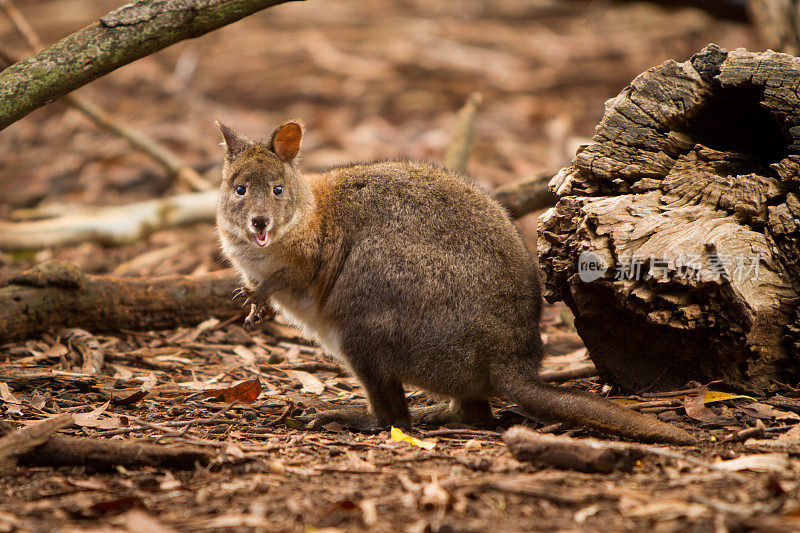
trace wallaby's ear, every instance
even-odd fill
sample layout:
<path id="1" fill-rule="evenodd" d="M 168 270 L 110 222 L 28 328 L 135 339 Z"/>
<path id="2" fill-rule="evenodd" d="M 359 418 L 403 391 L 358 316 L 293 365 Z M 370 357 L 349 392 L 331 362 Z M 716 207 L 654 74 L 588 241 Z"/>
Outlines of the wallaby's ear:
<path id="1" fill-rule="evenodd" d="M 285 123 L 278 127 L 273 133 L 268 147 L 282 160 L 290 163 L 296 158 L 299 152 L 304 128 L 300 121 L 294 120 Z"/>
<path id="2" fill-rule="evenodd" d="M 232 159 L 246 148 L 252 145 L 253 141 L 242 135 L 236 132 L 219 120 L 217 120 L 217 124 L 221 130 L 227 150 L 227 158 Z"/>

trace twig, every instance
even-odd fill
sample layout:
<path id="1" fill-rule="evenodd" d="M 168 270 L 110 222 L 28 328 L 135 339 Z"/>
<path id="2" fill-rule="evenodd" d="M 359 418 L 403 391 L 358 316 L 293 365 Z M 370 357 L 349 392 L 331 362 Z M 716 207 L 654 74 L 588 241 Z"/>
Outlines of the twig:
<path id="1" fill-rule="evenodd" d="M 644 398 L 659 398 L 682 397 L 688 394 L 696 394 L 698 390 L 698 387 L 691 388 L 678 390 L 659 392 L 643 392 L 639 395 Z"/>
<path id="2" fill-rule="evenodd" d="M 596 367 L 593 363 L 587 363 L 571 369 L 556 371 L 550 371 L 540 372 L 539 376 L 542 381 L 554 383 L 569 381 L 573 379 L 579 379 L 591 377 L 596 377 L 598 374 Z"/>
<path id="3" fill-rule="evenodd" d="M 261 426 L 265 428 L 273 427 L 284 422 L 287 418 L 294 408 L 294 402 L 290 399 L 286 398 L 287 405 L 285 409 L 280 416 L 273 420 Z"/>
<path id="4" fill-rule="evenodd" d="M 478 109 L 483 101 L 483 97 L 479 92 L 471 94 L 464 106 L 459 110 L 453 136 L 443 158 L 443 166 L 452 170 L 463 173 L 466 169 L 475 135 L 474 128 L 474 124 Z"/>
<path id="5" fill-rule="evenodd" d="M 178 421 L 169 421 L 161 423 L 156 423 L 148 422 L 138 418 L 132 418 L 135 424 L 124 428 L 120 428 L 96 433 L 94 436 L 101 437 L 107 437 L 124 434 L 139 430 L 145 427 L 159 431 L 165 432 L 171 436 L 183 436 L 191 425 L 219 425 L 236 423 L 232 420 L 228 420 L 220 421 L 219 418 L 239 402 L 234 401 L 218 412 L 209 418 Z M 184 431 L 176 432 L 170 428 L 185 427 Z"/>
<path id="6" fill-rule="evenodd" d="M 441 429 L 437 430 L 426 431 L 422 434 L 427 437 L 432 436 L 460 436 L 467 437 L 474 436 L 499 438 L 501 434 L 495 431 L 488 430 L 466 429 Z"/>
<path id="7" fill-rule="evenodd" d="M 448 490 L 458 489 L 476 491 L 494 491 L 532 497 L 546 500 L 558 505 L 572 506 L 602 499 L 619 499 L 617 495 L 594 491 L 586 492 L 584 496 L 578 496 L 559 489 L 543 485 L 538 487 L 523 484 L 519 480 L 493 479 L 480 479 L 464 483 L 461 478 L 453 478 L 440 481 L 441 486 Z"/>
<path id="8" fill-rule="evenodd" d="M 316 372 L 321 371 L 330 372 L 334 372 L 338 375 L 347 375 L 347 373 L 341 366 L 334 363 L 330 363 L 314 361 L 309 362 L 289 363 L 283 363 L 270 366 L 273 368 L 281 370 L 299 370 L 309 372 Z"/>
<path id="9" fill-rule="evenodd" d="M 508 210 L 511 217 L 517 219 L 529 213 L 555 205 L 556 197 L 550 190 L 548 185 L 555 172 L 544 172 L 530 178 L 500 186 L 494 192 L 494 197 Z"/>
<path id="10" fill-rule="evenodd" d="M 547 425 L 537 429 L 536 431 L 540 433 L 552 433 L 568 429 L 571 427 L 570 425 L 562 422 L 558 422 L 553 424 Z"/>
<path id="11" fill-rule="evenodd" d="M 184 164 L 182 160 L 172 151 L 137 128 L 124 123 L 89 100 L 77 94 L 67 94 L 63 99 L 66 104 L 80 111 L 97 125 L 125 139 L 136 149 L 148 155 L 165 169 L 169 175 L 178 181 L 184 183 L 194 190 L 209 190 L 213 187 L 193 169 Z M 44 47 L 35 31 L 24 16 L 16 7 L 11 0 L 0 0 L 0 5 L 18 32 L 27 42 L 34 53 L 41 51 Z M 6 53 L 2 54 L 13 60 L 18 61 Z"/>
<path id="12" fill-rule="evenodd" d="M 635 410 L 641 410 L 659 408 L 665 408 L 670 409 L 684 406 L 682 400 L 678 399 L 668 399 L 664 400 L 658 400 L 644 401 L 639 403 L 623 405 L 623 407 Z"/>

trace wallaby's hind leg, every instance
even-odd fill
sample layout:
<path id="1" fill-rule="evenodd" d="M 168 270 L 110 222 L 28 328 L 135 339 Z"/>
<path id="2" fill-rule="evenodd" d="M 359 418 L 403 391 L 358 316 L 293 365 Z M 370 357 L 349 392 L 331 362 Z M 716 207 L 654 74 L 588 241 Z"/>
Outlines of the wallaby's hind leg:
<path id="1" fill-rule="evenodd" d="M 392 426 L 400 428 L 411 428 L 411 418 L 402 384 L 398 381 L 381 379 L 382 380 L 369 381 L 362 379 L 362 383 L 366 389 L 371 411 L 381 426 L 386 427 Z"/>
<path id="2" fill-rule="evenodd" d="M 452 399 L 450 403 L 412 409 L 412 420 L 415 425 L 421 424 L 426 425 L 444 425 L 454 423 L 462 423 L 480 426 L 489 426 L 495 421 L 488 401 L 484 399 Z"/>
<path id="3" fill-rule="evenodd" d="M 323 411 L 311 417 L 311 421 L 308 425 L 309 428 L 317 428 L 332 422 L 337 422 L 343 425 L 363 431 L 374 431 L 392 426 L 400 428 L 411 428 L 411 419 L 404 391 L 400 382 L 396 380 L 378 376 L 369 371 L 359 372 L 359 369 L 354 369 L 357 376 L 366 390 L 370 406 L 370 412 L 360 409 L 338 409 Z"/>

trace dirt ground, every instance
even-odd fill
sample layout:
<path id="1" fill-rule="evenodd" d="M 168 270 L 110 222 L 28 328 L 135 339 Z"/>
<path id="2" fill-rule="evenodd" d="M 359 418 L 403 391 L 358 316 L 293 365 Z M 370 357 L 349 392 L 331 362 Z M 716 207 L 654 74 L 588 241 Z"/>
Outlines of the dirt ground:
<path id="1" fill-rule="evenodd" d="M 512 405 L 496 401 L 497 428 L 418 428 L 412 435 L 436 445 L 431 450 L 391 440 L 388 432 L 366 435 L 335 427 L 308 432 L 296 418 L 329 405 L 365 405 L 363 390 L 279 317 L 254 334 L 243 331 L 240 317 L 214 317 L 192 329 L 95 335 L 107 355 L 101 376 L 80 376 L 80 347 L 51 332 L 31 341 L 0 345 L 0 417 L 15 429 L 57 413 L 77 413 L 77 425 L 59 434 L 166 444 L 187 443 L 208 451 L 214 459 L 193 469 L 16 466 L 0 476 L 0 531 L 442 531 L 735 531 L 800 529 L 799 460 L 800 389 L 794 384 L 776 384 L 776 392 L 765 398 L 717 396 L 695 383 L 676 393 L 618 398 L 621 403 L 659 402 L 646 410 L 695 434 L 702 444 L 673 450 L 679 458 L 647 455 L 629 473 L 589 474 L 515 460 L 501 440 L 502 431 L 515 424 L 541 428 Z M 303 167 L 314 172 L 347 161 L 399 157 L 440 160 L 449 141 L 458 109 L 475 90 L 484 95 L 469 172 L 486 189 L 564 166 L 602 117 L 603 105 L 639 73 L 670 58 L 682 61 L 711 41 L 727 48 L 760 47 L 748 25 L 718 20 L 699 10 L 638 3 L 527 1 L 311 1 L 274 7 L 226 28 L 142 59 L 78 91 L 167 145 L 210 180 L 218 179 L 221 137 L 212 122 L 218 117 L 254 137 L 264 137 L 283 120 L 299 117 L 307 123 Z M 34 113 L 0 133 L 0 218 L 10 220 L 72 210 L 77 205 L 117 205 L 180 191 L 153 162 L 59 101 Z M 87 272 L 143 276 L 202 273 L 226 268 L 211 223 L 153 233 L 143 242 L 111 248 L 92 243 L 28 252 L 0 251 L 0 280 L 49 258 L 74 260 Z M 117 6 L 117 0 L 28 0 L 16 2 L 45 42 L 53 42 Z M 588 360 L 564 305 L 546 306 L 542 327 L 548 353 L 545 371 L 577 368 Z M 25 44 L 0 16 L 0 50 L 25 56 Z M 571 381 L 571 385 L 606 395 L 617 392 L 593 377 Z M 46 378 L 14 381 L 8 377 L 21 368 L 57 370 Z M 535 214 L 519 222 L 530 243 L 535 241 Z M 407 390 L 412 406 L 435 401 L 422 391 Z M 557 434 L 596 436 L 585 430 L 549 426 Z M 211 388 L 222 391 L 222 399 L 204 393 Z"/>

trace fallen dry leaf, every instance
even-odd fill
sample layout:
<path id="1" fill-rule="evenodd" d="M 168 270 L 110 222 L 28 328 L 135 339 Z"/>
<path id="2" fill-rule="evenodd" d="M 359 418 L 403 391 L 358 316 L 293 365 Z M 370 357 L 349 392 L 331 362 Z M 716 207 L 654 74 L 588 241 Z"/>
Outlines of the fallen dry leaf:
<path id="1" fill-rule="evenodd" d="M 710 403 L 734 399 L 746 399 L 755 400 L 754 398 L 749 396 L 731 393 L 716 391 L 707 390 L 707 386 L 704 386 L 705 390 L 704 397 L 704 403 Z"/>
<path id="2" fill-rule="evenodd" d="M 246 347 L 241 345 L 238 345 L 233 348 L 234 352 L 240 359 L 245 366 L 255 366 L 257 357 L 253 351 Z"/>
<path id="3" fill-rule="evenodd" d="M 427 450 L 431 450 L 436 446 L 436 442 L 425 441 L 412 437 L 406 434 L 398 428 L 392 426 L 391 431 L 391 441 L 406 442 L 410 444 Z"/>
<path id="4" fill-rule="evenodd" d="M 756 418 L 769 420 L 773 419 L 780 420 L 800 420 L 800 415 L 789 411 L 785 411 L 777 409 L 767 404 L 757 402 L 753 402 L 745 406 L 738 407 L 739 410 L 747 414 Z"/>
<path id="5" fill-rule="evenodd" d="M 419 503 L 423 509 L 429 511 L 437 509 L 446 508 L 450 501 L 450 495 L 439 483 L 436 475 L 433 475 L 431 482 L 424 485 Z"/>
<path id="6" fill-rule="evenodd" d="M 713 423 L 722 423 L 726 421 L 724 418 L 718 415 L 712 410 L 705 405 L 707 396 L 709 392 L 707 389 L 708 385 L 703 385 L 697 389 L 697 393 L 688 395 L 684 399 L 684 407 L 687 415 L 696 420 Z M 734 395 L 728 395 L 727 399 Z M 712 394 L 712 397 L 719 397 Z"/>
<path id="7" fill-rule="evenodd" d="M 776 440 L 792 441 L 796 441 L 800 440 L 800 424 L 793 427 L 785 433 L 778 436 Z"/>
<path id="8" fill-rule="evenodd" d="M 0 382 L 0 399 L 4 402 L 6 410 L 9 414 L 17 416 L 22 415 L 22 413 L 19 400 L 13 395 L 7 383 L 3 382 Z"/>
<path id="9" fill-rule="evenodd" d="M 121 397 L 116 397 L 112 398 L 115 404 L 120 405 L 128 405 L 133 404 L 144 398 L 154 387 L 157 383 L 157 379 L 154 373 L 151 372 L 140 387 L 129 394 L 122 394 Z M 113 395 L 114 391 L 112 391 L 112 397 Z"/>
<path id="10" fill-rule="evenodd" d="M 100 429 L 115 429 L 121 426 L 121 420 L 115 416 L 107 416 L 103 418 L 100 418 L 111 402 L 107 401 L 106 403 L 95 409 L 87 413 L 77 413 L 72 415 L 75 424 L 82 427 L 88 427 Z"/>
<path id="11" fill-rule="evenodd" d="M 307 372 L 298 370 L 283 370 L 288 376 L 298 380 L 302 386 L 302 392 L 306 392 L 318 395 L 324 391 L 325 385 L 315 376 Z"/>
<path id="12" fill-rule="evenodd" d="M 378 518 L 377 510 L 376 505 L 374 500 L 370 499 L 364 499 L 359 502 L 358 506 L 362 513 L 362 521 L 365 527 L 369 527 L 373 526 L 377 522 Z"/>
<path id="13" fill-rule="evenodd" d="M 211 398 L 221 398 L 226 402 L 230 403 L 235 401 L 244 402 L 253 402 L 261 395 L 262 388 L 260 380 L 256 379 L 245 381 L 233 386 L 227 388 L 210 390 L 204 392 L 204 396 Z"/>

